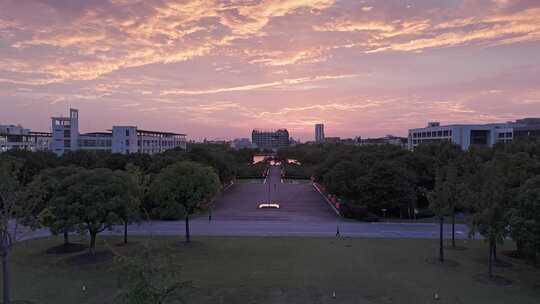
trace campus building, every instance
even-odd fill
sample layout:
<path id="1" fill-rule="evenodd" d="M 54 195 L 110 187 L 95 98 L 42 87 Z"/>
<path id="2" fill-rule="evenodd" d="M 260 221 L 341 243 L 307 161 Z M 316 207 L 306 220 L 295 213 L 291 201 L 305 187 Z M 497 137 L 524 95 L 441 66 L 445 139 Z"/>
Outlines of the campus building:
<path id="1" fill-rule="evenodd" d="M 360 137 L 356 138 L 357 144 L 361 146 L 368 145 L 388 145 L 386 144 L 398 146 L 405 149 L 408 147 L 408 138 L 395 136 L 391 135 L 386 135 L 385 137 L 373 138 L 362 138 Z"/>
<path id="2" fill-rule="evenodd" d="M 257 148 L 261 149 L 272 150 L 276 150 L 290 146 L 289 136 L 289 132 L 285 129 L 281 129 L 274 131 L 262 130 L 254 129 L 252 132 L 252 142 Z"/>
<path id="3" fill-rule="evenodd" d="M 186 135 L 177 133 L 143 130 L 139 129 L 135 126 L 113 126 L 109 132 L 105 132 L 79 133 L 79 111 L 71 108 L 69 117 L 52 117 L 52 141 L 51 150 L 55 153 L 59 155 L 69 151 L 85 150 L 100 151 L 105 151 L 124 154 L 137 153 L 153 154 L 163 152 L 170 149 L 179 148 L 186 149 Z"/>
<path id="4" fill-rule="evenodd" d="M 491 147 L 498 143 L 505 143 L 510 142 L 516 139 L 529 138 L 535 138 L 540 139 L 540 118 L 526 118 L 512 122 L 484 124 L 457 124 L 441 126 L 439 122 L 430 122 L 427 127 L 423 128 L 410 129 L 408 135 L 408 149 L 412 150 L 419 145 L 425 143 L 448 141 L 460 146 L 463 150 L 467 150 L 471 145 Z"/>
<path id="5" fill-rule="evenodd" d="M 33 132 L 29 129 L 26 129 L 21 126 L 9 125 L 0 125 L 0 153 L 10 150 L 42 151 L 49 150 L 51 145 L 51 133 L 43 132 Z"/>
<path id="6" fill-rule="evenodd" d="M 315 127 L 315 142 L 320 143 L 324 142 L 325 138 L 324 128 L 324 124 L 316 124 Z"/>
<path id="7" fill-rule="evenodd" d="M 244 149 L 249 148 L 249 149 L 254 147 L 254 146 L 249 138 L 235 138 L 231 143 L 231 147 L 236 150 Z"/>

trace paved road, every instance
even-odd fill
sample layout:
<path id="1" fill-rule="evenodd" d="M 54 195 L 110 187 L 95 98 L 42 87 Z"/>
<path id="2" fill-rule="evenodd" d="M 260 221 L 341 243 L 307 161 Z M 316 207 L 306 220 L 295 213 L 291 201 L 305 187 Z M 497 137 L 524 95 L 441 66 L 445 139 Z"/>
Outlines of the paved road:
<path id="1" fill-rule="evenodd" d="M 321 195 L 315 190 L 311 184 L 296 184 L 282 183 L 279 167 L 271 167 L 268 177 L 264 183 L 236 184 L 226 191 L 216 202 L 216 206 L 212 213 L 212 221 L 205 215 L 192 220 L 191 226 L 193 234 L 198 235 L 223 236 L 335 236 L 338 225 L 341 236 L 347 237 L 407 238 L 439 238 L 438 224 L 420 223 L 367 223 L 350 220 L 339 217 Z M 152 233 L 163 235 L 175 235 L 184 233 L 183 222 L 171 222 L 155 221 L 130 228 L 132 232 L 141 234 Z M 268 196 L 272 202 L 280 203 L 280 209 L 257 209 L 259 204 L 268 201 Z M 468 238 L 468 228 L 464 225 L 457 225 L 457 238 Z M 445 225 L 445 236 L 450 237 L 450 225 Z"/>
<path id="2" fill-rule="evenodd" d="M 296 184 L 282 183 L 280 171 L 280 168 L 276 166 L 271 166 L 269 175 L 264 183 L 254 184 L 238 184 L 233 186 L 221 196 L 216 203 L 216 207 L 212 214 L 213 219 L 219 221 L 280 222 L 284 223 L 307 222 L 313 222 L 317 223 L 326 222 L 334 222 L 340 218 L 333 212 L 331 208 L 313 188 L 311 184 Z M 258 205 L 262 203 L 266 203 L 269 201 L 280 204 L 280 209 L 258 209 Z"/>
<path id="3" fill-rule="evenodd" d="M 344 219 L 336 215 L 324 198 L 316 191 L 311 184 L 294 184 L 282 183 L 279 167 L 271 167 L 269 175 L 265 183 L 237 184 L 232 186 L 216 201 L 210 222 L 207 215 L 198 216 L 191 221 L 191 230 L 193 235 L 223 236 L 335 236 L 338 226 L 342 237 L 406 238 L 439 238 L 438 224 L 422 223 L 367 223 Z M 184 223 L 180 221 L 153 221 L 130 226 L 130 234 L 135 235 L 182 235 L 184 231 Z M 268 196 L 272 202 L 280 203 L 281 209 L 257 209 L 259 204 L 268 201 Z M 464 239 L 468 237 L 468 228 L 464 225 L 456 225 L 457 238 Z M 34 237 L 49 235 L 47 230 L 41 230 L 25 236 Z M 445 225 L 445 237 L 450 238 L 450 225 Z M 123 228 L 119 228 L 107 233 L 122 234 Z"/>

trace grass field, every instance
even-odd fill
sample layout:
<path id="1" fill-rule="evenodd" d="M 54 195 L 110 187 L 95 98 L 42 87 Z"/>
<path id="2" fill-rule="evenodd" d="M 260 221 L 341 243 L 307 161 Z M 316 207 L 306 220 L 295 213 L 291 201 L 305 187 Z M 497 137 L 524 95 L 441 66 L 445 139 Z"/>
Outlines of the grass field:
<path id="1" fill-rule="evenodd" d="M 500 286 L 479 280 L 475 275 L 487 273 L 485 244 L 479 241 L 458 243 L 467 250 L 447 250 L 447 257 L 460 265 L 451 267 L 426 263 L 426 258 L 435 257 L 437 250 L 437 240 L 340 239 L 328 238 L 223 238 L 197 237 L 192 245 L 181 245 L 178 237 L 160 237 L 153 240 L 162 252 L 171 252 L 182 265 L 181 272 L 184 279 L 193 281 L 194 287 L 187 296 L 187 303 L 389 303 L 491 303 L 540 303 L 540 270 L 520 261 L 500 255 L 505 261 L 513 263 L 513 267 L 497 268 L 495 273 L 513 281 L 511 286 Z M 60 243 L 60 239 L 52 238 L 27 241 L 16 245 L 12 263 L 14 282 L 13 299 L 31 301 L 35 303 L 71 304 L 76 303 L 110 303 L 118 287 L 119 271 L 115 263 L 108 261 L 93 265 L 78 265 L 72 261 L 75 254 L 57 255 L 44 253 L 47 249 Z M 138 244 L 124 246 L 110 245 L 121 253 L 135 254 Z M 109 244 L 118 244 L 121 238 L 108 237 L 105 241 Z M 148 239 L 140 238 L 131 238 L 140 244 Z M 439 300 L 433 300 L 435 292 L 440 296 Z M 100 247 L 105 248 L 102 241 L 106 238 L 101 238 Z M 86 291 L 82 291 L 82 286 L 87 286 Z M 335 290 L 336 298 L 331 297 Z"/>

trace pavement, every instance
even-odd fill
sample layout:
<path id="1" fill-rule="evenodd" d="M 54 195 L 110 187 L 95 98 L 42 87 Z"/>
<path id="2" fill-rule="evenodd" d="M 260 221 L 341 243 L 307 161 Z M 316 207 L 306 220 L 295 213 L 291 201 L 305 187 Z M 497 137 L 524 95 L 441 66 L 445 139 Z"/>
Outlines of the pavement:
<path id="1" fill-rule="evenodd" d="M 317 236 L 321 237 L 336 236 L 338 229 L 341 237 L 394 238 L 439 238 L 439 225 L 434 223 L 387 223 L 383 222 L 373 223 L 360 222 L 355 220 L 345 219 L 337 215 L 321 194 L 315 190 L 311 183 L 282 183 L 279 167 L 272 166 L 267 177 L 263 183 L 249 183 L 235 184 L 230 187 L 216 200 L 210 221 L 208 214 L 200 215 L 193 218 L 190 223 L 190 228 L 192 235 L 207 236 Z M 184 235 L 184 221 L 150 221 L 129 226 L 129 234 L 134 235 Z M 467 239 L 469 231 L 468 226 L 461 224 L 456 224 L 456 239 Z M 50 235 L 46 229 L 20 235 L 24 239 L 39 237 Z M 280 204 L 280 209 L 257 209 L 259 204 L 269 202 Z M 444 238 L 451 238 L 451 225 L 444 225 Z M 103 234 L 123 234 L 123 227 L 116 227 L 112 230 Z"/>

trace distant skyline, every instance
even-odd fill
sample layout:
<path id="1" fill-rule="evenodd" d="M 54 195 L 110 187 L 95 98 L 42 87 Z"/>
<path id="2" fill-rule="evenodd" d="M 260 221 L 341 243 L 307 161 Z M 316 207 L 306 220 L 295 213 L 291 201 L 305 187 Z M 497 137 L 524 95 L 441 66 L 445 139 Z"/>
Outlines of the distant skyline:
<path id="1" fill-rule="evenodd" d="M 287 128 L 292 137 L 305 141 L 314 139 L 314 124 L 324 123 L 326 136 L 355 137 L 375 137 L 390 134 L 405 136 L 409 128 L 423 127 L 429 121 L 439 121 L 443 124 L 501 122 L 540 115 L 540 0 L 396 0 L 392 1 L 334 0 L 213 0 L 172 1 L 168 0 L 2 0 L 0 4 L 0 124 L 19 124 L 37 131 L 49 131 L 51 116 L 66 115 L 70 107 L 79 108 L 81 132 L 104 131 L 115 125 L 136 125 L 141 128 L 187 133 L 190 140 L 248 138 L 254 128 L 270 129 Z"/>

